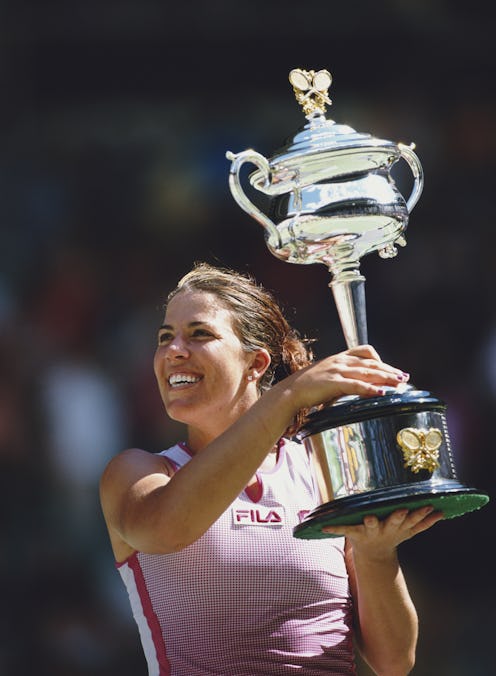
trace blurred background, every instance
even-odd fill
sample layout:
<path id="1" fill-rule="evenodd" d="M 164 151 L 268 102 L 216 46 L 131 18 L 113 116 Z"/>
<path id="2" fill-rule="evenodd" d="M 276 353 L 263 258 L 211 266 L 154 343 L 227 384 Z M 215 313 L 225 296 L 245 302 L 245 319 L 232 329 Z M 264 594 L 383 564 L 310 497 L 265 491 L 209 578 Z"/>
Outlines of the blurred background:
<path id="1" fill-rule="evenodd" d="M 389 262 L 373 254 L 361 261 L 367 284 L 369 338 L 386 360 L 411 373 L 413 383 L 445 399 L 458 472 L 464 483 L 495 495 L 494 430 L 496 394 L 496 342 L 494 200 L 496 137 L 496 53 L 490 3 L 440 0 L 383 0 L 376 2 L 227 1 L 168 3 L 161 0 L 3 0 L 0 4 L 0 556 L 0 675 L 5 676 L 145 676 L 145 665 L 123 587 L 115 570 L 96 495 L 99 476 L 108 459 L 128 445 L 159 451 L 181 438 L 182 430 L 166 419 L 153 379 L 152 360 L 164 296 L 197 259 L 248 271 L 275 292 L 302 333 L 315 339 L 318 357 L 345 348 L 324 266 L 284 265 L 265 248 L 262 228 L 236 205 L 229 192 L 227 150 L 238 152 L 252 146 L 269 157 L 306 122 L 286 78 L 293 67 L 328 68 L 334 76 L 328 117 L 380 138 L 415 144 L 425 171 L 425 190 L 409 221 L 408 246 Z M 416 676 L 485 676 L 494 672 L 495 589 L 493 547 L 495 502 L 481 510 L 441 524 L 401 547 L 400 555 L 422 621 Z M 409 174 L 398 169 L 397 184 L 408 195 Z"/>

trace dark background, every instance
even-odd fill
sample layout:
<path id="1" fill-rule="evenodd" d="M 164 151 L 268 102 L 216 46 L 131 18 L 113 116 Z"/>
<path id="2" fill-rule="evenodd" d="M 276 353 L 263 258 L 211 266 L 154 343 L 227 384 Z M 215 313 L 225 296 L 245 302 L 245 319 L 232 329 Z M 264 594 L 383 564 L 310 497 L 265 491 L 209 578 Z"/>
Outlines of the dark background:
<path id="1" fill-rule="evenodd" d="M 371 2 L 226 1 L 168 3 L 156 0 L 14 1 L 0 3 L 0 524 L 0 675 L 143 676 L 146 670 L 138 639 L 104 531 L 97 498 L 98 477 L 109 458 L 127 445 L 158 451 L 181 437 L 181 430 L 165 419 L 152 376 L 152 358 L 164 295 L 197 259 L 250 271 L 277 294 L 300 332 L 319 339 L 315 350 L 321 357 L 344 346 L 324 266 L 292 266 L 276 260 L 264 246 L 262 228 L 235 204 L 228 189 L 226 150 L 240 151 L 252 146 L 268 157 L 305 123 L 286 77 L 292 68 L 328 68 L 333 75 L 331 118 L 381 138 L 414 143 L 425 170 L 425 190 L 409 221 L 408 246 L 389 262 L 372 255 L 361 262 L 367 281 L 369 337 L 384 359 L 412 373 L 413 382 L 445 399 L 458 473 L 465 483 L 495 494 L 494 423 L 496 392 L 496 349 L 494 199 L 496 28 L 487 3 L 414 0 Z M 494 665 L 494 504 L 442 524 L 400 547 L 401 558 L 422 621 L 416 676 L 487 676 Z M 398 185 L 408 193 L 408 176 L 398 173 Z"/>

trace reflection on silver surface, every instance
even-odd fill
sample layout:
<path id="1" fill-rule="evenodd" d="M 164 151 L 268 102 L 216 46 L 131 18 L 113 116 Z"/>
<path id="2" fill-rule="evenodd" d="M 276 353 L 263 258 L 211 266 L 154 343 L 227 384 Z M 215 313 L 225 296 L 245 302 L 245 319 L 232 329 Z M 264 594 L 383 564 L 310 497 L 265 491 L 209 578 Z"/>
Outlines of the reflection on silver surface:
<path id="1" fill-rule="evenodd" d="M 229 151 L 225 154 L 231 162 L 229 184 L 233 197 L 242 208 L 264 227 L 267 246 L 274 255 L 285 262 L 300 264 L 322 263 L 328 267 L 332 277 L 331 285 L 348 348 L 367 341 L 365 304 L 364 277 L 359 273 L 360 258 L 376 250 L 385 259 L 397 254 L 396 245 L 404 246 L 409 214 L 419 199 L 423 186 L 423 171 L 419 160 L 411 146 L 375 138 L 369 134 L 357 132 L 349 126 L 338 124 L 324 116 L 325 105 L 331 103 L 326 90 L 333 79 L 328 71 L 308 71 L 294 68 L 289 77 L 299 103 L 303 106 L 307 122 L 288 145 L 268 159 L 252 148 L 236 154 Z M 400 193 L 390 172 L 393 165 L 401 159 L 407 162 L 413 176 L 413 186 L 408 200 Z M 250 186 L 268 198 L 268 206 L 263 210 L 254 204 L 243 188 L 240 173 L 244 164 L 253 164 L 257 168 L 249 177 Z"/>
<path id="2" fill-rule="evenodd" d="M 316 484 L 322 503 L 368 491 L 415 483 L 420 479 L 435 482 L 452 479 L 456 480 L 456 474 L 451 452 L 445 414 L 437 411 L 419 411 L 412 413 L 388 415 L 359 422 L 354 422 L 330 428 L 304 438 L 304 443 L 310 456 Z M 439 453 L 438 465 L 434 471 L 421 470 L 420 474 L 407 465 L 400 445 L 397 440 L 397 433 L 403 428 L 420 429 L 434 428 L 442 432 Z"/>

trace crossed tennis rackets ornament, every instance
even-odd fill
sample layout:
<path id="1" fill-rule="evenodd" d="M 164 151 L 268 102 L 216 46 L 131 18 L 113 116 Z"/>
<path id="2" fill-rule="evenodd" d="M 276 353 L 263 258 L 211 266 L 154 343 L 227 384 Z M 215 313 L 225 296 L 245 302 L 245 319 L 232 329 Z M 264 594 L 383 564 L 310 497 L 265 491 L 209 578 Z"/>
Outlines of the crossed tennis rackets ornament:
<path id="1" fill-rule="evenodd" d="M 323 114 L 326 110 L 326 104 L 333 105 L 331 100 L 327 94 L 328 90 L 332 82 L 332 76 L 328 70 L 323 69 L 316 72 L 312 70 L 308 71 L 298 68 L 291 71 L 289 75 L 289 80 L 292 85 L 296 99 L 303 108 L 305 115 L 311 114 L 317 112 Z"/>
<path id="2" fill-rule="evenodd" d="M 424 469 L 432 472 L 439 467 L 439 449 L 443 441 L 443 436 L 441 431 L 436 428 L 431 428 L 427 430 L 409 427 L 400 430 L 397 434 L 397 441 L 403 452 L 405 462 L 404 466 L 410 468 L 412 472 L 417 473 Z"/>

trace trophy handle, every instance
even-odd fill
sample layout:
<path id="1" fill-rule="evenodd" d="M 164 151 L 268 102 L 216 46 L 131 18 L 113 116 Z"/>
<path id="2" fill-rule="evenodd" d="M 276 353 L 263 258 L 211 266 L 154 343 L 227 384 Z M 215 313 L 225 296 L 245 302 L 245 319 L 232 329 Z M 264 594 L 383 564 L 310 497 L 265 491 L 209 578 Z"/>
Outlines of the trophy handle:
<path id="1" fill-rule="evenodd" d="M 422 166 L 417 156 L 413 151 L 415 144 L 407 145 L 400 143 L 399 142 L 398 147 L 400 151 L 400 155 L 408 164 L 414 176 L 414 183 L 411 194 L 406 204 L 406 205 L 409 214 L 417 202 L 422 192 L 424 182 Z"/>
<path id="2" fill-rule="evenodd" d="M 261 224 L 266 230 L 272 246 L 280 247 L 280 236 L 274 223 L 256 206 L 251 201 L 246 195 L 241 185 L 239 174 L 241 167 L 244 163 L 249 162 L 258 167 L 265 179 L 264 186 L 270 185 L 270 167 L 266 158 L 259 153 L 251 149 L 235 154 L 230 151 L 226 151 L 226 158 L 232 162 L 229 177 L 229 187 L 234 198 L 241 208 Z"/>

